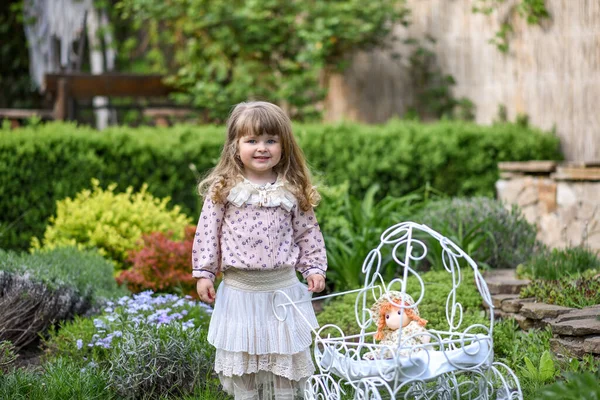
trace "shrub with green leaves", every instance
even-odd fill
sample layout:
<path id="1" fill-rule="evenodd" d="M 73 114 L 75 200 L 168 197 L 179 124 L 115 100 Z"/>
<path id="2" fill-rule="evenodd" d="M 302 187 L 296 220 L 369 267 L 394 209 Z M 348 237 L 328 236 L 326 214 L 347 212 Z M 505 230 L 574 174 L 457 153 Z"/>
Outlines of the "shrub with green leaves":
<path id="1" fill-rule="evenodd" d="M 0 128 L 0 248 L 28 248 L 32 236 L 42 237 L 48 218 L 56 213 L 56 201 L 72 196 L 89 187 L 90 179 L 97 178 L 104 182 L 117 182 L 119 192 L 130 186 L 137 191 L 147 182 L 149 193 L 160 198 L 169 197 L 189 215 L 199 215 L 201 203 L 195 189 L 198 178 L 215 165 L 225 138 L 225 128 L 221 126 L 178 126 L 167 128 L 142 128 L 111 127 L 101 132 L 72 124 L 51 123 L 16 131 Z M 510 124 L 487 126 L 447 121 L 431 124 L 393 120 L 385 125 L 371 126 L 356 124 L 294 124 L 294 131 L 313 169 L 326 185 L 336 185 L 349 181 L 349 193 L 360 199 L 375 181 L 382 186 L 376 197 L 403 196 L 420 188 L 427 183 L 450 196 L 495 195 L 494 185 L 498 178 L 497 162 L 502 161 L 547 160 L 561 160 L 558 138 L 540 131 Z"/>
<path id="2" fill-rule="evenodd" d="M 585 247 L 571 247 L 562 249 L 556 248 L 550 250 L 546 248 L 522 264 L 517 269 L 517 273 L 521 278 L 556 280 L 568 275 L 576 275 L 588 270 L 600 270 L 600 259 L 597 252 Z"/>
<path id="3" fill-rule="evenodd" d="M 376 196 L 380 189 L 379 184 L 374 184 L 368 189 L 363 198 L 356 198 L 348 193 L 348 183 L 338 186 L 327 188 L 323 191 L 323 202 L 316 210 L 324 236 L 327 248 L 328 269 L 327 280 L 328 286 L 333 287 L 338 291 L 342 291 L 357 288 L 363 284 L 362 268 L 364 260 L 370 251 L 379 245 L 381 234 L 392 225 L 407 220 L 427 203 L 429 197 L 436 194 L 428 187 L 400 197 L 387 196 L 379 201 Z M 385 254 L 383 264 L 389 266 L 381 272 L 385 279 L 391 279 L 397 271 L 397 265 L 390 263 L 392 257 L 384 250 Z"/>
<path id="4" fill-rule="evenodd" d="M 529 259 L 539 246 L 536 240 L 536 229 L 534 225 L 528 223 L 517 207 L 513 206 L 510 210 L 506 209 L 502 203 L 493 199 L 481 197 L 472 198 L 456 198 L 433 201 L 423 208 L 421 213 L 415 216 L 416 222 L 423 223 L 451 240 L 462 249 L 477 263 L 482 266 L 496 268 L 515 268 L 519 264 Z M 441 248 L 431 254 L 430 262 L 437 268 L 441 268 Z"/>
<path id="5" fill-rule="evenodd" d="M 280 0 L 238 2 L 234 8 L 227 1 L 191 0 L 165 3 L 161 0 L 119 0 L 116 7 L 121 17 L 133 18 L 132 25 L 154 39 L 146 43 L 152 50 L 147 52 L 152 65 L 159 64 L 163 70 L 178 71 L 172 79 L 186 92 L 179 95 L 187 101 L 204 108 L 204 115 L 212 122 L 225 120 L 233 104 L 252 98 L 267 98 L 274 102 L 287 104 L 292 117 L 315 117 L 315 103 L 323 98 L 325 92 L 319 83 L 324 69 L 333 70 L 347 64 L 348 55 L 361 50 L 385 45 L 389 34 L 396 23 L 406 23 L 408 10 L 404 1 L 382 0 L 372 3 L 355 0 L 320 2 L 300 2 Z"/>
<path id="6" fill-rule="evenodd" d="M 58 321 L 71 319 L 76 315 L 87 313 L 102 304 L 105 300 L 123 295 L 126 291 L 118 287 L 113 277 L 113 265 L 95 251 L 83 251 L 66 247 L 52 250 L 36 252 L 32 254 L 21 254 L 0 250 L 0 310 L 0 340 L 9 340 L 19 348 L 35 340 L 48 329 L 50 325 Z"/>
<path id="7" fill-rule="evenodd" d="M 34 237 L 32 244 L 34 248 L 42 247 L 48 249 L 69 245 L 81 248 L 96 248 L 103 255 L 116 262 L 117 267 L 122 267 L 129 251 L 139 247 L 142 234 L 154 232 L 173 232 L 174 239 L 182 239 L 182 227 L 190 224 L 191 220 L 183 214 L 177 205 L 170 210 L 166 207 L 171 198 L 157 199 L 147 191 L 147 185 L 143 185 L 140 191 L 134 194 L 132 186 L 123 193 L 115 193 L 116 184 L 112 184 L 104 191 L 100 186 L 100 181 L 93 179 L 91 190 L 86 189 L 76 195 L 74 199 L 68 198 L 57 202 L 56 216 L 50 218 L 50 224 L 46 229 L 42 241 Z"/>
<path id="8" fill-rule="evenodd" d="M 565 373 L 564 379 L 542 388 L 537 397 L 538 399 L 543 400 L 574 399 L 583 400 L 595 400 L 600 399 L 600 373 L 589 372 L 571 373 Z"/>
<path id="9" fill-rule="evenodd" d="M 420 316 L 428 321 L 427 329 L 449 330 L 449 325 L 446 315 L 446 302 L 452 288 L 452 275 L 446 271 L 432 271 L 420 274 L 425 286 L 425 294 L 419 306 Z M 481 324 L 489 327 L 490 320 L 483 309 L 483 300 L 476 287 L 472 270 L 468 268 L 461 268 L 461 282 L 456 291 L 456 298 L 463 308 L 462 321 L 456 330 L 463 330 L 473 324 Z M 355 303 L 358 293 L 352 293 L 336 298 L 324 306 L 323 311 L 317 315 L 319 325 L 334 324 L 340 327 L 346 335 L 359 334 L 360 330 L 355 315 Z M 417 278 L 409 276 L 406 291 L 416 300 L 420 291 L 420 286 Z M 391 290 L 400 290 L 396 285 Z M 369 308 L 374 300 L 366 304 Z M 458 317 L 453 323 L 458 323 Z M 372 325 L 373 331 L 377 328 Z M 371 295 L 367 300 L 372 300 Z"/>

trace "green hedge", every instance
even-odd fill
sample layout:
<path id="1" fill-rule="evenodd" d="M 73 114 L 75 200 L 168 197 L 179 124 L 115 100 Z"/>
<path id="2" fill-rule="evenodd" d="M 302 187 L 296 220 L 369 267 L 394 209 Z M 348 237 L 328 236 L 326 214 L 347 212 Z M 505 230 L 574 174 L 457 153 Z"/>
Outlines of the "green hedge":
<path id="1" fill-rule="evenodd" d="M 90 185 L 91 178 L 98 178 L 103 186 L 116 181 L 120 191 L 131 185 L 138 190 L 145 181 L 156 197 L 171 196 L 173 203 L 182 206 L 184 212 L 194 215 L 199 211 L 199 200 L 195 192 L 195 184 L 199 176 L 216 163 L 224 138 L 224 128 L 220 126 L 178 126 L 170 128 L 140 128 L 114 127 L 101 132 L 71 124 L 51 123 L 17 130 L 0 129 L 0 248 L 27 248 L 32 235 L 41 236 L 48 218 L 55 212 L 56 201 L 72 195 Z M 508 124 L 485 127 L 463 122 L 442 122 L 434 124 L 393 121 L 385 125 L 369 126 L 352 124 L 332 125 L 295 125 L 295 131 L 314 170 L 324 184 L 336 184 L 349 180 L 351 194 L 360 195 L 375 181 L 382 187 L 381 194 L 400 195 L 421 187 L 427 182 L 450 195 L 493 195 L 498 174 L 496 163 L 505 160 L 561 159 L 558 138 L 539 131 Z"/>

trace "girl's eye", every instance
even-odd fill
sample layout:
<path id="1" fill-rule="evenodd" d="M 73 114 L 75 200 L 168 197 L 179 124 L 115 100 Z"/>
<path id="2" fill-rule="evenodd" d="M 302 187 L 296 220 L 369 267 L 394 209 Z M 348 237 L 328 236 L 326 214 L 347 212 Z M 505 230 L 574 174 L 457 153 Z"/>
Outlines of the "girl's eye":
<path id="1" fill-rule="evenodd" d="M 276 140 L 272 139 L 271 139 L 267 141 L 267 143 L 272 144 L 276 143 Z"/>
<path id="2" fill-rule="evenodd" d="M 252 139 L 248 139 L 247 142 L 248 143 L 252 144 L 256 143 L 256 140 Z"/>

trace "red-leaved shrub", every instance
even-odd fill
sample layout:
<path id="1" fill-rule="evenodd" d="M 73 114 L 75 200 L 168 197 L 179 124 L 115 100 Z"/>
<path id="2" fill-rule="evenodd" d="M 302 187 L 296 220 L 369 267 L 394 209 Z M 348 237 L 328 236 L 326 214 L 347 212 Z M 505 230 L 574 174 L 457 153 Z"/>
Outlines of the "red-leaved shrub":
<path id="1" fill-rule="evenodd" d="M 129 251 L 128 261 L 133 266 L 118 275 L 117 280 L 118 284 L 125 284 L 131 292 L 138 293 L 147 290 L 166 293 L 188 294 L 197 298 L 197 294 L 195 288 L 196 282 L 191 273 L 191 257 L 193 241 L 195 230 L 195 226 L 186 226 L 183 241 L 171 241 L 172 235 L 159 232 L 149 234 L 142 236 L 143 244 L 142 249 Z"/>

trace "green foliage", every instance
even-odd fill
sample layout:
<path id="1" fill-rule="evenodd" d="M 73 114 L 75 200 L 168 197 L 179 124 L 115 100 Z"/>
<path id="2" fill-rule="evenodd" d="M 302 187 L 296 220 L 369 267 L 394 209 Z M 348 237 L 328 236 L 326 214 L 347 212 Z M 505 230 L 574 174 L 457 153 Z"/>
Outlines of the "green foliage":
<path id="1" fill-rule="evenodd" d="M 0 129 L 0 247 L 26 249 L 33 236 L 42 236 L 47 219 L 56 212 L 56 202 L 88 188 L 91 179 L 117 183 L 120 191 L 131 186 L 138 192 L 144 183 L 148 183 L 148 192 L 159 198 L 171 196 L 173 202 L 189 215 L 198 215 L 201 205 L 195 190 L 197 179 L 216 164 L 224 139 L 224 128 L 213 126 L 178 126 L 170 128 L 136 128 L 112 127 L 101 132 L 69 124 L 52 123 L 32 128 L 24 128 L 17 131 Z M 494 195 L 494 185 L 498 178 L 497 162 L 509 160 L 560 159 L 558 138 L 537 131 L 506 124 L 484 127 L 468 123 L 445 121 L 434 125 L 414 122 L 393 121 L 383 126 L 368 126 L 352 124 L 330 125 L 295 125 L 295 132 L 315 172 L 323 178 L 325 184 L 334 185 L 348 181 L 350 194 L 361 198 L 374 181 L 382 185 L 377 197 L 402 196 L 423 187 L 426 183 L 451 196 Z"/>
<path id="2" fill-rule="evenodd" d="M 452 288 L 452 275 L 446 271 L 431 271 L 420 274 L 425 284 L 425 295 L 419 306 L 420 315 L 428 321 L 427 329 L 449 330 L 449 322 L 446 316 L 446 302 Z M 458 314 L 453 322 L 458 332 L 473 324 L 481 324 L 489 327 L 490 320 L 482 309 L 482 298 L 477 289 L 474 282 L 474 275 L 470 267 L 462 267 L 461 272 L 461 282 L 456 291 L 456 297 L 462 306 L 462 322 L 458 324 L 459 318 Z M 334 324 L 340 327 L 346 335 L 359 334 L 360 330 L 355 315 L 355 303 L 358 293 L 351 293 L 336 298 L 324 306 L 323 311 L 316 316 L 320 325 Z M 416 299 L 421 291 L 419 281 L 414 277 L 409 277 L 406 291 Z M 391 290 L 398 290 L 399 288 L 395 286 Z M 368 308 L 372 304 L 367 304 Z"/>
<path id="3" fill-rule="evenodd" d="M 495 361 L 501 361 L 514 370 L 520 380 L 525 399 L 537 399 L 536 395 L 542 385 L 550 380 L 549 375 L 557 375 L 559 362 L 551 358 L 549 352 L 552 333 L 550 326 L 542 330 L 534 329 L 527 331 L 521 331 L 513 318 L 497 322 L 494 326 L 493 337 L 494 343 Z"/>
<path id="4" fill-rule="evenodd" d="M 327 246 L 328 269 L 328 283 L 332 284 L 338 292 L 360 287 L 363 283 L 362 267 L 365 258 L 371 250 L 379 244 L 381 234 L 390 226 L 408 219 L 424 204 L 431 194 L 431 189 L 425 188 L 422 193 L 416 192 L 398 198 L 389 196 L 377 201 L 375 197 L 380 188 L 377 184 L 370 186 L 362 200 L 348 194 L 348 183 L 337 187 L 328 188 L 323 191 L 323 205 L 317 208 L 317 215 L 324 233 Z M 396 267 L 382 271 L 385 276 L 391 279 L 396 271 Z M 391 260 L 391 256 L 387 253 L 382 261 L 382 265 L 386 266 Z"/>
<path id="5" fill-rule="evenodd" d="M 110 354 L 110 366 L 108 370 L 108 378 L 109 384 L 122 398 L 158 398 L 164 396 L 172 396 L 192 392 L 196 386 L 206 382 L 210 378 L 213 365 L 213 355 L 214 349 L 206 342 L 206 331 L 201 329 L 184 329 L 181 324 L 151 329 L 128 329 Z"/>
<path id="6" fill-rule="evenodd" d="M 421 119 L 444 118 L 453 119 L 474 120 L 475 116 L 474 111 L 475 106 L 469 99 L 465 98 L 456 99 L 453 95 L 451 89 L 456 83 L 452 75 L 443 74 L 439 66 L 436 53 L 428 47 L 435 45 L 435 38 L 427 36 L 425 45 L 413 38 L 405 40 L 405 44 L 414 47 L 409 57 L 409 71 L 412 90 L 415 94 L 414 104 L 407 112 L 406 117 L 410 118 L 413 114 Z"/>
<path id="7" fill-rule="evenodd" d="M 537 300 L 549 304 L 554 304 L 567 307 L 581 308 L 594 305 L 600 304 L 600 278 L 596 277 L 597 270 L 591 270 L 581 276 L 564 276 L 557 280 L 534 280 L 525 287 L 521 289 L 520 297 L 524 298 L 533 297 Z"/>
<path id="8" fill-rule="evenodd" d="M 548 350 L 544 350 L 540 358 L 539 365 L 535 366 L 531 360 L 526 356 L 524 357 L 525 367 L 520 367 L 521 374 L 534 388 L 537 392 L 538 388 L 554 379 L 557 372 L 553 361 Z"/>
<path id="9" fill-rule="evenodd" d="M 511 12 L 505 17 L 500 29 L 490 41 L 490 43 L 495 45 L 502 53 L 507 53 L 509 49 L 509 36 L 514 30 L 510 20 L 515 10 L 520 16 L 526 20 L 529 25 L 539 25 L 543 20 L 551 18 L 549 12 L 546 6 L 546 0 L 520 0 L 517 4 L 511 8 Z M 474 0 L 475 5 L 471 8 L 474 13 L 481 13 L 487 15 L 491 14 L 506 1 L 504 0 Z"/>
<path id="10" fill-rule="evenodd" d="M 520 277 L 531 279 L 539 279 L 556 280 L 568 275 L 576 275 L 588 270 L 600 270 L 600 259 L 597 252 L 585 247 L 570 247 L 562 249 L 545 249 L 534 256 L 526 262 L 517 268 L 517 272 Z"/>
<path id="11" fill-rule="evenodd" d="M 171 210 L 166 209 L 171 198 L 157 199 L 147 192 L 147 185 L 143 185 L 139 193 L 133 193 L 133 187 L 128 187 L 125 193 L 116 194 L 114 191 L 117 185 L 112 183 L 105 191 L 100 186 L 99 181 L 94 179 L 92 183 L 92 190 L 86 189 L 76 195 L 74 199 L 68 198 L 57 202 L 56 216 L 50 218 L 50 224 L 44 233 L 42 244 L 36 237 L 32 241 L 33 248 L 51 249 L 64 246 L 76 246 L 82 249 L 95 248 L 103 255 L 113 260 L 121 267 L 129 251 L 138 248 L 143 233 L 160 232 L 177 232 L 172 235 L 177 239 L 182 239 L 181 227 L 191 223 L 191 220 L 180 212 L 180 207 L 176 206 Z"/>
<path id="12" fill-rule="evenodd" d="M 84 297 L 90 297 L 93 303 L 101 304 L 104 300 L 122 296 L 128 292 L 118 287 L 113 277 L 113 265 L 94 251 L 83 251 L 70 247 L 64 247 L 51 250 L 37 251 L 31 254 L 24 253 L 8 252 L 0 249 L 0 271 L 14 275 L 25 276 L 34 281 L 39 282 L 52 291 L 57 291 L 63 287 L 71 287 Z"/>
<path id="13" fill-rule="evenodd" d="M 473 198 L 451 198 L 438 200 L 429 204 L 415 218 L 416 222 L 423 223 L 452 240 L 455 244 L 466 252 L 475 262 L 484 267 L 501 268 L 514 268 L 519 264 L 529 259 L 538 246 L 536 239 L 536 228 L 527 222 L 515 205 L 508 211 L 501 202 L 489 198 L 475 197 Z M 441 249 L 439 245 L 434 245 L 429 261 L 436 267 L 441 267 Z"/>
<path id="14" fill-rule="evenodd" d="M 527 356 L 534 365 L 539 365 L 542 353 L 542 351 L 550 348 L 550 341 L 552 334 L 550 327 L 543 330 L 536 329 L 532 329 L 528 331 L 520 331 L 516 322 L 512 319 L 508 319 L 495 323 L 493 334 L 494 342 L 494 349 L 496 358 L 507 363 L 511 368 L 524 365 L 524 358 Z"/>
<path id="15" fill-rule="evenodd" d="M 64 357 L 43 365 L 42 371 L 32 371 L 24 369 L 18 369 L 4 375 L 0 373 L 0 398 L 7 399 L 50 400 L 79 399 L 107 400 L 115 398 L 114 393 L 107 389 L 107 379 L 104 373 L 94 368 L 82 368 Z"/>
<path id="16" fill-rule="evenodd" d="M 250 98 L 265 98 L 277 103 L 285 103 L 291 115 L 296 118 L 308 118 L 316 115 L 315 103 L 325 95 L 319 86 L 322 70 L 341 68 L 349 55 L 358 50 L 383 45 L 395 22 L 403 21 L 408 14 L 403 1 L 386 0 L 370 3 L 354 0 L 319 2 L 303 2 L 276 0 L 226 2 L 211 0 L 181 0 L 166 3 L 160 0 L 120 0 L 116 6 L 123 18 L 136 19 L 148 37 L 151 48 L 147 58 L 161 70 L 176 69 L 170 80 L 185 91 L 178 99 L 205 108 L 207 120 L 224 121 L 232 105 Z"/>
<path id="17" fill-rule="evenodd" d="M 93 368 L 106 377 L 107 387 L 116 393 L 118 398 L 151 399 L 188 394 L 214 382 L 211 374 L 214 358 L 214 348 L 206 343 L 206 334 L 209 318 L 207 311 L 211 308 L 174 295 L 152 296 L 149 291 L 130 297 L 124 297 L 113 303 L 109 303 L 103 314 L 92 320 L 88 318 L 78 318 L 62 326 L 60 330 L 53 330 L 45 343 L 48 348 L 48 359 L 50 363 L 57 358 L 66 357 L 81 368 Z"/>
<path id="18" fill-rule="evenodd" d="M 0 250 L 0 310 L 0 340 L 10 340 L 18 349 L 33 342 L 43 335 L 52 324 L 89 312 L 100 305 L 108 298 L 113 298 L 124 293 L 123 289 L 118 289 L 113 278 L 113 265 L 94 252 L 81 252 L 73 248 L 62 248 L 31 254 L 17 254 Z"/>
<path id="19" fill-rule="evenodd" d="M 0 341 L 0 374 L 8 370 L 8 369 L 18 356 L 16 353 L 16 350 L 13 344 L 9 341 Z"/>
<path id="20" fill-rule="evenodd" d="M 439 271 L 432 271 L 420 274 L 425 286 L 425 296 L 419 306 L 420 315 L 428 321 L 427 328 L 431 329 L 448 330 L 449 326 L 446 310 L 446 303 L 451 293 L 452 285 L 452 274 L 444 270 Z M 474 324 L 481 324 L 489 327 L 491 321 L 483 309 L 483 300 L 475 284 L 475 276 L 470 266 L 463 263 L 460 267 L 460 281 L 455 291 L 456 299 L 462 306 L 462 316 L 458 311 L 453 320 L 456 331 L 461 331 Z M 409 275 L 407 286 L 407 291 L 416 300 L 420 291 L 420 285 L 417 279 Z M 471 333 L 478 333 L 474 329 Z"/>
<path id="21" fill-rule="evenodd" d="M 565 374 L 565 379 L 548 386 L 542 388 L 538 398 L 542 400 L 576 399 L 581 400 L 595 400 L 600 399 L 600 374 L 587 371 L 588 372 L 570 373 Z"/>

